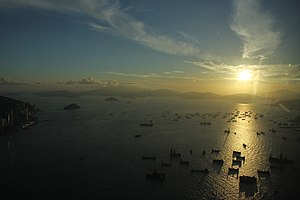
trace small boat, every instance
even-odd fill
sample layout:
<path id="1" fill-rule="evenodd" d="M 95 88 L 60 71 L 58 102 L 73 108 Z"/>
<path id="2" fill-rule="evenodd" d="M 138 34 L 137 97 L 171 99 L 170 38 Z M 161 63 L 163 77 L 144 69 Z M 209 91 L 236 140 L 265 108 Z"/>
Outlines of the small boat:
<path id="1" fill-rule="evenodd" d="M 239 151 L 233 151 L 233 157 L 240 156 L 241 156 L 241 152 Z"/>
<path id="2" fill-rule="evenodd" d="M 156 168 L 155 170 L 153 170 L 152 174 L 146 173 L 146 178 L 149 179 L 164 181 L 165 179 L 165 173 L 161 173 L 157 172 Z"/>
<path id="3" fill-rule="evenodd" d="M 140 126 L 153 126 L 153 124 L 152 120 L 149 120 L 149 123 L 141 123 Z"/>
<path id="4" fill-rule="evenodd" d="M 211 122 L 201 122 L 200 125 L 211 125 Z"/>
<path id="5" fill-rule="evenodd" d="M 189 161 L 184 161 L 180 159 L 180 164 L 187 165 L 189 165 Z"/>
<path id="6" fill-rule="evenodd" d="M 230 133 L 230 129 L 229 128 L 226 130 L 224 130 L 224 133 Z"/>
<path id="7" fill-rule="evenodd" d="M 142 159 L 147 160 L 155 160 L 157 158 L 154 156 L 142 156 Z"/>
<path id="8" fill-rule="evenodd" d="M 191 169 L 191 173 L 198 173 L 196 172 L 207 174 L 209 173 L 209 171 L 206 167 L 205 169 Z"/>
<path id="9" fill-rule="evenodd" d="M 212 153 L 219 153 L 221 151 L 218 149 L 212 149 Z"/>
<path id="10" fill-rule="evenodd" d="M 224 161 L 223 159 L 215 159 L 211 162 L 214 164 L 218 164 L 223 165 Z"/>
<path id="11" fill-rule="evenodd" d="M 236 165 L 241 166 L 242 165 L 241 160 L 234 160 L 233 158 L 232 162 L 232 166 Z"/>
<path id="12" fill-rule="evenodd" d="M 233 168 L 229 167 L 228 170 L 229 175 L 231 173 L 237 173 L 238 175 L 239 171 L 239 168 Z"/>
<path id="13" fill-rule="evenodd" d="M 176 152 L 174 148 L 173 150 L 171 147 L 170 153 L 170 157 L 173 158 L 177 158 L 181 157 L 181 154 Z"/>
<path id="14" fill-rule="evenodd" d="M 251 184 L 256 183 L 257 182 L 257 178 L 254 176 L 250 177 L 252 176 L 248 176 L 242 175 L 244 176 L 240 176 L 239 179 L 240 183 Z"/>
<path id="15" fill-rule="evenodd" d="M 171 165 L 172 164 L 168 163 L 161 162 L 161 166 L 166 167 L 170 167 Z"/>
<path id="16" fill-rule="evenodd" d="M 236 158 L 235 156 L 236 160 L 240 160 L 245 161 L 245 156 L 236 156 Z"/>

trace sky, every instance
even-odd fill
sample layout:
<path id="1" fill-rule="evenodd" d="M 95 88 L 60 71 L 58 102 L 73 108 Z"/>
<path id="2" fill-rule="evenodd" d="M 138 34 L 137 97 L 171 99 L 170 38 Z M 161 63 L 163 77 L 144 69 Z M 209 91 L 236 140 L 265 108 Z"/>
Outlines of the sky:
<path id="1" fill-rule="evenodd" d="M 204 91 L 236 93 L 252 93 L 285 88 L 297 91 L 300 85 L 300 14 L 298 10 L 300 4 L 299 0 L 180 0 L 72 0 L 0 0 L 0 89 L 15 90 L 26 88 L 92 88 L 122 85 L 128 85 L 155 89 L 166 88 L 182 91 Z M 248 78 L 241 78 L 241 73 L 248 73 Z"/>

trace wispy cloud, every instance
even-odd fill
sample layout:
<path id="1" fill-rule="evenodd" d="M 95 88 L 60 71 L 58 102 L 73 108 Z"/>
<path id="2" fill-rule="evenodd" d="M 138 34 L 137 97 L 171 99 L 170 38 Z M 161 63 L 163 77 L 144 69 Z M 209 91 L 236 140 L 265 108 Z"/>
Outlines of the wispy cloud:
<path id="1" fill-rule="evenodd" d="M 1 77 L 0 78 L 0 85 L 28 85 L 29 83 L 19 81 L 7 78 Z"/>
<path id="2" fill-rule="evenodd" d="M 266 56 L 272 54 L 276 48 L 280 43 L 282 33 L 274 30 L 275 21 L 271 15 L 267 12 L 262 10 L 260 4 L 261 0 L 234 0 L 235 13 L 231 25 L 231 29 L 240 37 L 243 42 L 243 58 L 266 58 Z"/>
<path id="3" fill-rule="evenodd" d="M 58 81 L 59 84 L 72 85 L 97 85 L 106 87 L 107 86 L 117 86 L 119 83 L 117 81 L 113 80 L 98 80 L 91 77 L 86 77 L 88 78 L 83 78 L 76 80 L 62 81 Z"/>
<path id="4" fill-rule="evenodd" d="M 190 75 L 183 76 L 181 75 L 185 72 L 181 71 L 165 72 L 164 72 L 160 74 L 157 73 L 141 74 L 130 73 L 118 72 L 107 71 L 106 74 L 109 74 L 119 76 L 133 77 L 138 78 L 150 79 L 151 78 L 168 79 L 185 79 L 190 80 L 196 78 L 193 76 L 188 76 Z"/>
<path id="5" fill-rule="evenodd" d="M 207 70 L 206 74 L 212 73 L 215 75 L 222 74 L 225 79 L 229 77 L 236 76 L 240 72 L 244 70 L 248 70 L 252 72 L 256 80 L 263 81 L 300 81 L 300 65 L 283 64 L 253 65 L 228 65 L 224 63 L 219 63 L 211 61 L 187 61 L 187 60 L 183 62 L 190 64 L 203 68 Z"/>
<path id="6" fill-rule="evenodd" d="M 207 70 L 219 73 L 225 73 L 231 71 L 237 66 L 227 65 L 228 64 L 212 61 L 207 61 L 209 60 L 203 61 L 190 61 L 186 60 L 183 62 L 190 64 L 200 67 L 201 67 Z"/>
<path id="7" fill-rule="evenodd" d="M 40 1 L 32 0 L 1 0 L 0 5 L 33 7 L 50 10 L 67 14 L 79 14 L 87 17 L 88 18 L 86 23 L 91 29 L 101 31 L 110 31 L 120 35 L 121 36 L 132 40 L 140 44 L 157 51 L 172 55 L 201 57 L 210 57 L 210 56 L 192 43 L 173 39 L 172 37 L 160 33 L 153 28 L 134 18 L 127 13 L 128 9 L 126 8 L 122 8 L 118 1 L 110 0 L 71 0 L 73 1 L 65 0 L 38 0 Z"/>

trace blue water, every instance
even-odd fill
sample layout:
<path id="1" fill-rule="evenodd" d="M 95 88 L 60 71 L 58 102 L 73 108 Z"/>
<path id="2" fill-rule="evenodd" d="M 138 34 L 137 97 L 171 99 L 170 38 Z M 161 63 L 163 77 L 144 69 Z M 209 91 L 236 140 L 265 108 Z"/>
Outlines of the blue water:
<path id="1" fill-rule="evenodd" d="M 248 199 L 289 199 L 298 192 L 297 183 L 300 177 L 299 167 L 300 159 L 299 153 L 300 135 L 298 130 L 278 128 L 277 122 L 287 122 L 299 113 L 292 111 L 288 113 L 280 108 L 261 102 L 246 104 L 242 102 L 217 100 L 188 100 L 177 98 L 121 98 L 116 102 L 104 101 L 105 97 L 82 97 L 77 99 L 63 98 L 45 98 L 33 96 L 22 98 L 36 103 L 43 112 L 38 114 L 39 120 L 51 120 L 40 123 L 32 128 L 11 133 L 0 137 L 0 192 L 9 196 L 7 199 L 21 198 L 36 199 Z M 228 175 L 228 169 L 231 165 L 233 150 L 242 152 L 246 159 L 240 168 L 239 175 L 257 176 L 258 180 L 255 186 L 240 185 L 237 175 Z M 270 153 L 274 156 L 278 156 L 281 152 L 296 163 L 285 166 L 284 170 L 272 169 L 270 178 L 258 178 L 257 169 L 264 170 L 270 170 L 270 164 L 268 158 Z M 146 173 L 151 173 L 154 168 L 167 174 L 164 182 L 144 178 Z M 171 148 L 182 154 L 182 160 L 189 160 L 189 166 L 179 165 L 179 159 L 170 159 L 169 154 Z M 73 102 L 77 103 L 82 108 L 72 111 L 64 111 L 62 107 Z M 209 168 L 210 174 L 192 174 L 189 170 Z M 216 157 L 224 160 L 223 166 L 216 166 L 211 163 Z M 150 118 L 154 122 L 154 127 L 140 127 L 140 123 L 148 122 Z M 156 160 L 142 160 L 142 156 L 152 156 L 156 156 Z M 172 167 L 161 167 L 161 162 L 170 162 Z M 220 149 L 220 154 L 214 154 L 210 152 L 212 148 Z M 236 123 L 227 121 L 236 114 Z M 203 126 L 199 122 L 211 122 L 211 125 Z M 265 135 L 257 135 L 256 131 L 264 131 Z M 230 127 L 231 133 L 223 133 Z M 140 134 L 141 138 L 134 138 L 135 134 Z M 270 132 L 271 128 L 276 129 L 276 133 Z M 247 145 L 246 149 L 242 146 L 243 142 Z M 206 155 L 202 155 L 203 150 L 207 151 Z M 250 113 L 251 117 L 243 116 Z M 283 135 L 287 140 L 282 139 Z M 263 113 L 263 117 L 258 116 Z"/>

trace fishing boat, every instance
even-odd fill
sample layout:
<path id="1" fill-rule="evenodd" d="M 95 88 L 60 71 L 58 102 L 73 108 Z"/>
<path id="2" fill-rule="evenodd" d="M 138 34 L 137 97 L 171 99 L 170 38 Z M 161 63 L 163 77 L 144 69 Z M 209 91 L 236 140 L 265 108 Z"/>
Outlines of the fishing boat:
<path id="1" fill-rule="evenodd" d="M 161 166 L 166 167 L 170 167 L 172 165 L 169 163 L 161 162 Z"/>
<path id="2" fill-rule="evenodd" d="M 148 126 L 152 127 L 153 125 L 153 124 L 152 120 L 149 120 L 149 123 L 140 123 L 140 126 Z"/>
<path id="3" fill-rule="evenodd" d="M 256 183 L 257 182 L 257 178 L 254 176 L 250 177 L 252 176 L 247 176 L 243 175 L 239 177 L 239 179 L 240 183 L 251 184 Z"/>
<path id="4" fill-rule="evenodd" d="M 146 178 L 149 179 L 164 181 L 165 179 L 166 174 L 164 173 L 157 172 L 157 171 L 155 168 L 152 173 L 153 174 L 147 173 L 146 174 Z"/>
<path id="5" fill-rule="evenodd" d="M 142 156 L 142 159 L 145 160 L 155 160 L 157 158 L 154 156 Z"/>
<path id="6" fill-rule="evenodd" d="M 239 171 L 239 168 L 233 168 L 229 167 L 228 170 L 229 175 L 231 173 L 237 173 L 238 175 Z"/>
<path id="7" fill-rule="evenodd" d="M 187 165 L 189 165 L 189 161 L 184 161 L 180 159 L 180 164 Z"/>
<path id="8" fill-rule="evenodd" d="M 221 151 L 218 149 L 212 149 L 212 153 L 219 153 Z"/>
<path id="9" fill-rule="evenodd" d="M 233 158 L 232 162 L 232 166 L 236 165 L 241 166 L 242 164 L 241 160 L 234 160 Z"/>
<path id="10" fill-rule="evenodd" d="M 223 165 L 224 161 L 223 159 L 215 159 L 211 162 L 214 164 L 218 164 Z"/>
<path id="11" fill-rule="evenodd" d="M 171 148 L 170 153 L 170 157 L 173 158 L 177 158 L 181 157 L 181 154 L 176 152 L 176 150 Z"/>
<path id="12" fill-rule="evenodd" d="M 233 155 L 232 153 L 233 157 L 240 156 L 241 156 L 241 152 L 239 151 L 233 151 Z"/>

